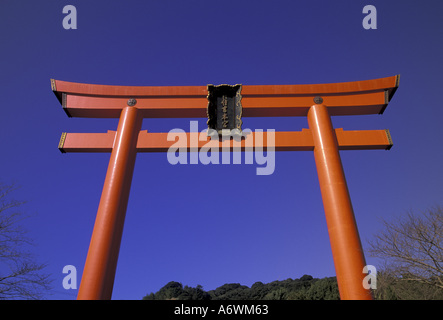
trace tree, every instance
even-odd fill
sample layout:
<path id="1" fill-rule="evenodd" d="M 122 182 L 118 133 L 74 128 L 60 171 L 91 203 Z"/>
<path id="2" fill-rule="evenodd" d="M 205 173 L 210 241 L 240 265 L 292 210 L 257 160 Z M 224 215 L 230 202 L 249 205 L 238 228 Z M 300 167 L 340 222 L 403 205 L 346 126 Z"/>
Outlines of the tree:
<path id="1" fill-rule="evenodd" d="M 306 294 L 305 299 L 308 300 L 339 300 L 340 298 L 337 282 L 335 278 L 324 278 L 318 280 L 314 282 L 310 288 L 306 290 Z"/>
<path id="2" fill-rule="evenodd" d="M 10 193 L 17 189 L 12 185 L 8 185 L 0 184 L 0 299 L 38 299 L 42 297 L 42 291 L 50 289 L 50 283 L 49 276 L 41 273 L 41 271 L 46 265 L 36 263 L 32 254 L 26 250 L 27 246 L 32 244 L 32 240 L 26 237 L 26 232 L 18 223 L 26 217 L 22 212 L 16 209 L 21 206 L 26 202 L 10 200 Z"/>
<path id="3" fill-rule="evenodd" d="M 384 263 L 382 273 L 377 272 L 377 287 L 384 290 L 392 295 L 395 290 L 398 298 L 412 299 L 412 295 L 431 298 L 442 297 L 443 289 L 443 211 L 439 206 L 428 210 L 420 215 L 411 213 L 391 221 L 383 221 L 385 229 L 381 232 L 375 235 L 375 240 L 369 242 L 369 253 L 373 256 L 383 259 Z M 411 291 L 411 293 L 406 293 L 405 289 Z"/>
<path id="4" fill-rule="evenodd" d="M 266 300 L 285 300 L 287 299 L 288 291 L 289 290 L 283 287 L 280 287 L 268 293 L 263 299 Z"/>
<path id="5" fill-rule="evenodd" d="M 197 285 L 196 288 L 185 286 L 183 292 L 178 296 L 178 300 L 210 300 L 210 296 L 207 292 L 202 289 L 204 288 L 200 285 Z"/>
<path id="6" fill-rule="evenodd" d="M 212 300 L 233 300 L 231 299 L 242 300 L 249 299 L 249 289 L 247 286 L 239 284 L 240 283 L 228 283 L 219 287 L 214 290 L 209 291 L 210 296 L 211 295 Z"/>
<path id="7" fill-rule="evenodd" d="M 156 293 L 151 293 L 142 298 L 145 300 L 211 300 L 210 294 L 204 291 L 202 285 L 197 285 L 196 288 L 187 286 L 183 286 L 180 282 L 171 281 L 164 286 Z"/>
<path id="8" fill-rule="evenodd" d="M 183 292 L 183 286 L 180 282 L 171 281 L 170 282 L 160 289 L 159 292 L 155 294 L 155 299 L 158 300 L 174 300 L 178 298 Z"/>

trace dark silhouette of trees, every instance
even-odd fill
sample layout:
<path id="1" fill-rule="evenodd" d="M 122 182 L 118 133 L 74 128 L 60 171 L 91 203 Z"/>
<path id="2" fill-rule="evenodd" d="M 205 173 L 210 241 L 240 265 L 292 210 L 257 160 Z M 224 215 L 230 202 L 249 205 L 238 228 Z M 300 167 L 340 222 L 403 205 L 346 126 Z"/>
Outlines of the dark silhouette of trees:
<path id="1" fill-rule="evenodd" d="M 195 288 L 191 288 L 187 286 L 183 288 L 182 284 L 174 281 L 170 282 L 163 287 L 156 293 L 151 293 L 142 298 L 145 300 L 164 300 L 168 299 L 173 300 L 335 300 L 339 299 L 338 287 L 335 278 L 314 279 L 312 276 L 305 275 L 299 279 L 289 279 L 281 281 L 276 281 L 266 284 L 259 282 L 255 283 L 250 287 L 236 283 L 225 284 L 213 290 L 205 292 L 200 285 Z"/>
<path id="2" fill-rule="evenodd" d="M 149 294 L 142 299 L 147 300 L 209 300 L 210 298 L 208 293 L 204 291 L 201 285 L 197 285 L 196 288 L 191 287 L 187 286 L 183 287 L 182 283 L 171 281 L 161 288 L 158 292 Z"/>

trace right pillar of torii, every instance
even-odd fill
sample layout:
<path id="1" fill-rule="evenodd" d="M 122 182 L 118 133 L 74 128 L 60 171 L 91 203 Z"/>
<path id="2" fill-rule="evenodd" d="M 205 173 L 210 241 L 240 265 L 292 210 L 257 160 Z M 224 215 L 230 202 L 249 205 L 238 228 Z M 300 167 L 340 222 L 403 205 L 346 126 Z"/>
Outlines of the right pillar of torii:
<path id="1" fill-rule="evenodd" d="M 336 137 L 327 108 L 322 104 L 314 104 L 308 112 L 308 123 L 311 130 L 314 142 L 314 154 L 325 213 L 327 225 L 341 299 L 355 299 L 359 300 L 372 299 L 371 292 L 364 288 L 363 283 L 364 276 L 362 272 L 366 264 L 350 198 L 340 156 Z"/>

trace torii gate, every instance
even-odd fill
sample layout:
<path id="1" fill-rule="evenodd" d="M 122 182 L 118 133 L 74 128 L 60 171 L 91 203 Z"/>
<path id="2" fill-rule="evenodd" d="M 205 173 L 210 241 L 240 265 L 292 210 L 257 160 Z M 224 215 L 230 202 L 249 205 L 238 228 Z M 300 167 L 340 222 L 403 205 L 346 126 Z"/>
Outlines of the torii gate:
<path id="1" fill-rule="evenodd" d="M 370 290 L 363 287 L 365 260 L 357 228 L 340 157 L 338 150 L 391 149 L 392 141 L 388 130 L 345 131 L 341 129 L 334 129 L 330 117 L 337 115 L 351 115 L 382 114 L 399 86 L 399 75 L 389 77 L 363 81 L 323 84 L 301 85 L 246 85 L 241 87 L 241 101 L 243 117 L 307 116 L 309 128 L 298 132 L 275 132 L 275 145 L 270 146 L 267 137 L 259 147 L 275 147 L 275 151 L 314 151 L 316 164 L 338 284 L 341 299 L 373 299 Z M 141 130 L 143 118 L 192 118 L 205 117 L 209 114 L 208 95 L 209 86 L 117 86 L 76 83 L 51 79 L 51 87 L 69 117 L 105 118 L 120 118 L 117 130 L 104 133 L 63 133 L 59 145 L 60 152 L 111 152 L 110 159 L 77 299 L 111 299 L 116 267 L 135 161 L 137 152 L 166 152 L 175 141 L 167 141 L 167 133 L 152 133 Z M 207 142 L 198 141 L 198 149 Z M 247 150 L 242 140 L 242 150 Z M 192 151 L 188 142 L 187 151 Z"/>

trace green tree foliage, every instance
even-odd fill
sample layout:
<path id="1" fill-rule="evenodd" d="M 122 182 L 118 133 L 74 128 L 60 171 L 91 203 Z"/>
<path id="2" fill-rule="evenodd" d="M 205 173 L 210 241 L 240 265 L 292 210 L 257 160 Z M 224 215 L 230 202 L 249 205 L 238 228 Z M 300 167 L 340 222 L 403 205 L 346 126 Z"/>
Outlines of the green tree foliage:
<path id="1" fill-rule="evenodd" d="M 306 300 L 339 300 L 339 295 L 337 283 L 335 278 L 325 278 L 318 281 L 316 281 L 309 287 L 308 287 L 303 291 L 304 295 L 301 299 Z"/>
<path id="2" fill-rule="evenodd" d="M 151 293 L 142 298 L 145 300 L 238 300 L 338 300 L 339 296 L 338 289 L 335 277 L 331 278 L 316 279 L 309 275 L 305 275 L 299 279 L 288 279 L 281 281 L 276 281 L 266 284 L 259 282 L 254 283 L 250 288 L 244 285 L 237 283 L 233 283 L 225 284 L 215 289 L 207 292 L 203 290 L 201 286 L 194 288 L 186 286 L 184 288 L 181 283 L 172 281 L 167 284 L 156 293 Z"/>
<path id="3" fill-rule="evenodd" d="M 196 288 L 185 286 L 178 282 L 172 281 L 163 286 L 157 293 L 151 293 L 143 298 L 145 300 L 209 300 L 210 298 L 209 294 L 203 290 L 203 286 L 197 284 Z"/>

